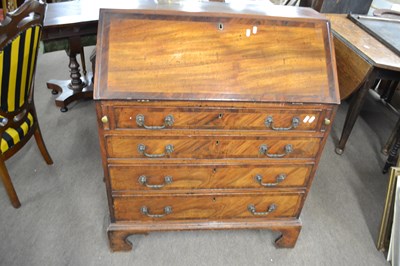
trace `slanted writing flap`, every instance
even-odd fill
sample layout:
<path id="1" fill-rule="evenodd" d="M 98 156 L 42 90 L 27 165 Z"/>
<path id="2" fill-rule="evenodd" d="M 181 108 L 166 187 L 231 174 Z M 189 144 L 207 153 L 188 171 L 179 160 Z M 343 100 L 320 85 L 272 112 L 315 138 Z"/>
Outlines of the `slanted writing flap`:
<path id="1" fill-rule="evenodd" d="M 99 28 L 97 62 L 99 79 L 95 87 L 95 99 L 174 100 L 195 100 L 270 102 L 284 102 L 338 103 L 335 67 L 329 25 L 326 20 L 316 19 L 274 17 L 257 15 L 213 13 L 194 13 L 173 11 L 129 10 L 102 10 Z"/>

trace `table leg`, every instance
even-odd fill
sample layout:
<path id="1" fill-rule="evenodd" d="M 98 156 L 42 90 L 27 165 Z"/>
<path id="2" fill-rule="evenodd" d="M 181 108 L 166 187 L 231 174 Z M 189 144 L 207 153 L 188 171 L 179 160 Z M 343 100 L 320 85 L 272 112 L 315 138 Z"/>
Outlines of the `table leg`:
<path id="1" fill-rule="evenodd" d="M 397 132 L 400 127 L 400 119 L 399 119 L 396 124 L 394 130 L 393 129 L 389 137 L 381 151 L 384 155 L 388 156 L 389 154 L 390 149 L 394 144 L 399 133 Z"/>
<path id="2" fill-rule="evenodd" d="M 61 112 L 65 112 L 68 110 L 67 105 L 72 102 L 81 99 L 93 99 L 93 86 L 92 82 L 91 74 L 82 77 L 76 57 L 81 51 L 81 47 L 80 36 L 77 36 L 69 38 L 69 48 L 67 52 L 69 59 L 69 64 L 70 74 L 71 80 L 51 80 L 47 82 L 47 88 L 52 90 L 53 93 L 61 93 L 55 100 L 56 106 L 61 107 Z"/>
<path id="3" fill-rule="evenodd" d="M 398 128 L 396 133 L 396 141 L 390 150 L 389 155 L 386 161 L 382 171 L 384 174 L 388 172 L 389 168 L 396 165 L 398 154 L 400 146 L 400 137 L 399 139 L 400 132 L 400 128 Z"/>
<path id="4" fill-rule="evenodd" d="M 364 83 L 353 98 L 349 107 L 339 143 L 335 150 L 336 153 L 340 155 L 343 153 L 345 146 L 360 112 L 362 107 L 364 103 L 369 90 L 373 85 L 378 75 L 377 70 L 373 69 Z"/>

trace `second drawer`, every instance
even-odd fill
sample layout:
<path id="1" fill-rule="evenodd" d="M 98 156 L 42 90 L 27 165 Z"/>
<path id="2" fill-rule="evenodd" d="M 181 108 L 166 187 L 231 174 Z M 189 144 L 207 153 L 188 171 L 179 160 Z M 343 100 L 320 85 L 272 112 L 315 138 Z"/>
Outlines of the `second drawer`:
<path id="1" fill-rule="evenodd" d="M 289 137 L 241 136 L 169 136 L 165 137 L 160 135 L 142 136 L 114 135 L 106 136 L 106 147 L 109 158 L 184 158 L 209 159 L 214 158 L 218 159 L 231 158 L 315 158 L 319 149 L 321 139 L 316 137 L 293 138 Z"/>

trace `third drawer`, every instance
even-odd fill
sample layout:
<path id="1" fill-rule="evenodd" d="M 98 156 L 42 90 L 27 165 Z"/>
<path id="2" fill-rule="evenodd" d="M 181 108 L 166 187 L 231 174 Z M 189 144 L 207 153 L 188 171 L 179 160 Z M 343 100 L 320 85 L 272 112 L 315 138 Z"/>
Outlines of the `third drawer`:
<path id="1" fill-rule="evenodd" d="M 184 165 L 180 164 L 158 165 L 145 164 L 133 165 L 108 165 L 109 173 L 112 191 L 137 190 L 146 190 L 151 191 L 181 189 L 215 189 L 238 188 L 254 188 L 295 187 L 306 187 L 310 175 L 314 165 L 313 163 L 303 164 L 267 164 L 262 164 L 221 165 L 215 164 L 193 164 Z"/>

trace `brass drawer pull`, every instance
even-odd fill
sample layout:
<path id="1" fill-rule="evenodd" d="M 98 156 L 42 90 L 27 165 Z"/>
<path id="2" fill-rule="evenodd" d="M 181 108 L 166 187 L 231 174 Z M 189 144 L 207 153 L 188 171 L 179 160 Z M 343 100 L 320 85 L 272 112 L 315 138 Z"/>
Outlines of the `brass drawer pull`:
<path id="1" fill-rule="evenodd" d="M 277 209 L 277 208 L 276 204 L 272 204 L 268 207 L 267 211 L 263 212 L 257 212 L 255 206 L 253 204 L 249 204 L 247 208 L 249 212 L 253 214 L 254 215 L 259 216 L 263 216 L 268 215 Z"/>
<path id="2" fill-rule="evenodd" d="M 101 119 L 102 123 L 105 124 L 109 122 L 107 121 L 109 121 L 107 116 L 103 116 Z"/>
<path id="3" fill-rule="evenodd" d="M 284 146 L 285 153 L 281 154 L 272 154 L 268 153 L 268 146 L 265 144 L 261 144 L 259 148 L 259 153 L 262 154 L 266 155 L 267 157 L 274 158 L 280 158 L 285 156 L 293 152 L 293 148 L 291 144 L 288 144 Z"/>
<path id="4" fill-rule="evenodd" d="M 164 179 L 164 184 L 156 185 L 151 185 L 147 183 L 147 177 L 145 175 L 141 175 L 138 180 L 140 184 L 141 184 L 149 188 L 158 189 L 163 187 L 168 184 L 172 183 L 172 177 L 170 176 L 165 176 Z"/>
<path id="5" fill-rule="evenodd" d="M 142 154 L 147 157 L 152 158 L 156 158 L 165 157 L 166 155 L 170 155 L 174 150 L 174 149 L 173 145 L 169 144 L 165 146 L 165 153 L 159 154 L 150 154 L 146 153 L 146 146 L 143 144 L 138 144 L 137 148 L 139 153 Z"/>
<path id="6" fill-rule="evenodd" d="M 268 116 L 265 121 L 264 123 L 267 128 L 271 128 L 272 130 L 279 131 L 287 131 L 295 128 L 299 125 L 300 121 L 301 120 L 297 117 L 293 117 L 292 119 L 292 123 L 291 126 L 286 128 L 280 127 L 274 127 L 273 122 L 273 118 L 272 116 Z"/>
<path id="7" fill-rule="evenodd" d="M 324 124 L 326 125 L 330 125 L 331 124 L 331 120 L 327 118 L 324 119 Z"/>
<path id="8" fill-rule="evenodd" d="M 149 217 L 154 218 L 161 218 L 167 215 L 172 213 L 172 208 L 173 207 L 169 206 L 164 207 L 164 213 L 162 214 L 150 214 L 149 211 L 148 207 L 144 206 L 142 206 L 140 210 L 142 214 L 143 214 Z"/>
<path id="9" fill-rule="evenodd" d="M 145 119 L 144 115 L 140 114 L 139 113 L 136 117 L 136 122 L 139 127 L 143 127 L 146 129 L 163 129 L 167 127 L 168 126 L 172 126 L 174 122 L 174 117 L 171 115 L 167 115 L 164 120 L 164 124 L 161 126 L 146 126 L 145 123 Z"/>
<path id="10" fill-rule="evenodd" d="M 257 174 L 255 177 L 255 179 L 261 186 L 268 187 L 276 186 L 283 181 L 284 181 L 287 176 L 285 175 L 287 174 L 280 173 L 276 178 L 276 182 L 274 183 L 263 183 L 262 181 L 263 177 L 261 175 Z"/>

